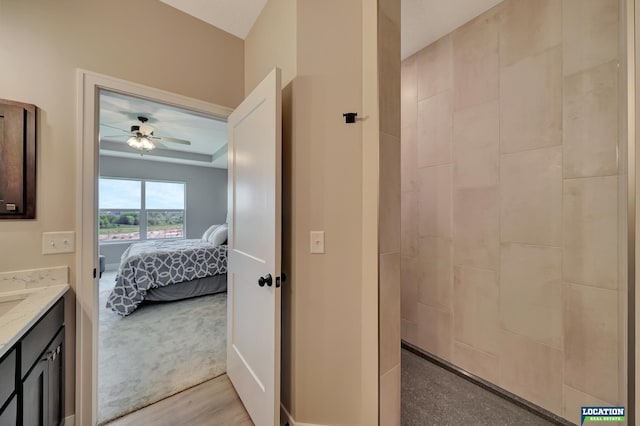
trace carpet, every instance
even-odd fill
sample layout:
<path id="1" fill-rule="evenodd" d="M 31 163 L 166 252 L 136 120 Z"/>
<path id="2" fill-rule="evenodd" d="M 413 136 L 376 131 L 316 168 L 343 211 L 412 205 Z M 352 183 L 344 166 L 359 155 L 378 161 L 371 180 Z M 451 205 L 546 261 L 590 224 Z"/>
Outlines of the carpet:
<path id="1" fill-rule="evenodd" d="M 115 283 L 115 272 L 104 273 L 100 281 L 99 306 L 98 401 L 98 423 L 101 424 L 146 406 L 222 374 L 226 372 L 226 293 L 198 297 L 174 302 L 143 305 L 126 318 L 106 309 L 106 300 Z"/>

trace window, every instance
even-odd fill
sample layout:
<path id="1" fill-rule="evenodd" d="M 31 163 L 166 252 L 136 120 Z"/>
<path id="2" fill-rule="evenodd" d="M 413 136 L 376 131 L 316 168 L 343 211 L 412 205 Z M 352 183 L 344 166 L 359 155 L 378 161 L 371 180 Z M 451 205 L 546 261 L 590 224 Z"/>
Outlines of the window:
<path id="1" fill-rule="evenodd" d="M 184 235 L 184 195 L 185 184 L 182 183 L 146 181 L 145 202 L 147 229 L 147 239 L 168 238 L 182 238 Z"/>
<path id="2" fill-rule="evenodd" d="M 100 178 L 99 183 L 99 238 L 100 242 L 113 241 L 126 241 L 150 239 L 184 238 L 185 230 L 185 183 L 138 180 L 132 179 Z"/>
<path id="3" fill-rule="evenodd" d="M 142 182 L 138 180 L 106 179 L 101 178 L 99 181 L 99 241 L 124 240 L 140 240 L 140 223 Z"/>

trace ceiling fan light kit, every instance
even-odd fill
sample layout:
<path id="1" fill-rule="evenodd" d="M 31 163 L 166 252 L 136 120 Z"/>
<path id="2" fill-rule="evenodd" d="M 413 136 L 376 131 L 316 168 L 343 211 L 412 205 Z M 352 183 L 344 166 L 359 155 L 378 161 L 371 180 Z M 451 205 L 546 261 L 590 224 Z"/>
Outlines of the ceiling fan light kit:
<path id="1" fill-rule="evenodd" d="M 142 152 L 146 152 L 156 148 L 155 144 L 147 138 L 143 136 L 131 136 L 127 141 L 128 145 L 135 149 L 141 150 Z"/>
<path id="2" fill-rule="evenodd" d="M 123 130 L 111 125 L 102 123 L 102 125 L 120 130 L 126 134 L 132 135 L 127 140 L 127 144 L 131 147 L 144 153 L 154 149 L 157 147 L 153 140 L 168 142 L 185 145 L 191 145 L 190 141 L 164 136 L 158 136 L 154 135 L 154 128 L 145 123 L 150 119 L 144 116 L 139 116 L 140 125 L 132 125 L 129 131 Z"/>

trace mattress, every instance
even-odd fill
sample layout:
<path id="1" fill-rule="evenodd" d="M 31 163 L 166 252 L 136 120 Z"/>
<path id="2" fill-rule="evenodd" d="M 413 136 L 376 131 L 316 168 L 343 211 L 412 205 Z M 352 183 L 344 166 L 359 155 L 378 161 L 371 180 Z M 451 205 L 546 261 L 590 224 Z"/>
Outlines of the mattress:
<path id="1" fill-rule="evenodd" d="M 217 246 L 200 239 L 186 239 L 188 240 L 150 241 L 132 244 L 123 254 L 116 278 L 116 284 L 107 301 L 107 307 L 123 316 L 130 315 L 146 298 L 148 293 L 152 290 L 222 274 L 227 274 L 227 245 Z"/>
<path id="2" fill-rule="evenodd" d="M 227 291 L 227 273 L 218 275 L 207 277 L 161 287 L 155 288 L 148 290 L 145 298 L 145 302 L 163 302 L 179 300 L 199 296 L 219 293 Z"/>

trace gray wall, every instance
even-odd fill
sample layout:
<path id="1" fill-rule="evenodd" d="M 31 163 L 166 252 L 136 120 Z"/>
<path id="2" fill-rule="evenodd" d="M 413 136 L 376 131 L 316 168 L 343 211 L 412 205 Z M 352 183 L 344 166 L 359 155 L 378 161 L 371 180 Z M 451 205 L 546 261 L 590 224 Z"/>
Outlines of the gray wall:
<path id="1" fill-rule="evenodd" d="M 186 165 L 146 160 L 129 159 L 116 157 L 100 156 L 100 176 L 162 180 L 186 182 L 186 233 L 187 238 L 200 238 L 209 225 L 222 223 L 226 220 L 227 208 L 227 170 L 208 167 Z M 106 256 L 106 264 L 112 267 L 120 262 L 120 257 L 124 251 L 131 243 L 109 243 L 100 245 L 100 253 Z"/>

